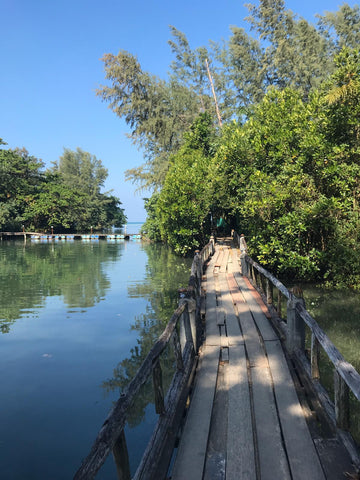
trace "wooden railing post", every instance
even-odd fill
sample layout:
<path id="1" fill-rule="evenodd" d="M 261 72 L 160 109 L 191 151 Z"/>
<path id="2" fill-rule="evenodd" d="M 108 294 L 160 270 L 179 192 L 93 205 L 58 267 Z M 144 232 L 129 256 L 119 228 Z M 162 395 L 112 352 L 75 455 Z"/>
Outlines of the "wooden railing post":
<path id="1" fill-rule="evenodd" d="M 196 290 L 196 294 L 195 292 L 196 297 L 200 296 L 201 292 L 202 269 L 202 264 L 201 259 L 199 254 L 199 250 L 196 250 L 194 260 L 196 275 L 195 274 L 196 280 L 196 284 L 195 288 Z"/>
<path id="2" fill-rule="evenodd" d="M 304 323 L 297 313 L 296 310 L 296 306 L 299 302 L 304 305 L 304 300 L 298 298 L 291 294 L 291 296 L 287 303 L 287 327 L 288 331 L 287 336 L 287 346 L 290 353 L 292 353 L 299 349 L 304 352 L 305 346 L 305 327 Z"/>
<path id="3" fill-rule="evenodd" d="M 115 443 L 113 449 L 113 456 L 115 463 L 117 472 L 117 476 L 118 480 L 131 480 L 130 465 L 128 452 L 124 430 L 122 430 L 121 433 Z"/>
<path id="4" fill-rule="evenodd" d="M 251 273 L 254 286 L 256 286 L 257 285 L 256 270 L 252 264 L 251 267 Z"/>
<path id="5" fill-rule="evenodd" d="M 165 410 L 164 397 L 163 387 L 162 374 L 162 370 L 160 364 L 159 358 L 157 358 L 153 365 L 152 369 L 153 377 L 153 382 L 155 401 L 155 410 L 157 414 L 164 414 Z"/>
<path id="6" fill-rule="evenodd" d="M 282 294 L 280 290 L 278 290 L 277 303 L 277 310 L 279 317 L 282 317 Z"/>
<path id="7" fill-rule="evenodd" d="M 196 347 L 196 342 L 197 338 L 196 327 L 196 300 L 189 298 L 185 298 L 181 299 L 180 303 L 186 303 L 186 307 L 183 314 L 184 326 L 186 342 L 191 342 L 195 351 Z"/>
<path id="8" fill-rule="evenodd" d="M 314 333 L 312 333 L 311 338 L 311 374 L 312 378 L 318 380 L 320 377 L 319 363 L 320 357 L 320 346 L 318 341 Z"/>
<path id="9" fill-rule="evenodd" d="M 241 269 L 242 275 L 247 277 L 248 275 L 248 266 L 246 260 L 246 253 L 241 253 L 240 255 L 240 259 Z"/>
<path id="10" fill-rule="evenodd" d="M 349 388 L 348 386 L 338 372 L 334 369 L 334 386 L 335 408 L 336 422 L 338 427 L 344 430 L 348 430 L 350 426 L 350 417 L 349 394 Z"/>
<path id="11" fill-rule="evenodd" d="M 272 284 L 268 278 L 266 278 L 266 294 L 267 304 L 270 305 L 273 303 L 273 288 Z"/>
<path id="12" fill-rule="evenodd" d="M 174 352 L 176 360 L 178 370 L 183 370 L 184 366 L 183 362 L 181 346 L 179 336 L 176 329 L 175 329 L 173 333 L 172 340 L 173 340 Z"/>

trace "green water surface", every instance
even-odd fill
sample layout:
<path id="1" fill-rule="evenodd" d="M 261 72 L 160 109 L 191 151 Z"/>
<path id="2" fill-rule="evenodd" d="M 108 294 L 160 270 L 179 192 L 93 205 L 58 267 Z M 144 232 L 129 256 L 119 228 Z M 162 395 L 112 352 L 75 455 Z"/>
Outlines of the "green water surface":
<path id="1" fill-rule="evenodd" d="M 113 403 L 138 367 L 168 320 L 177 304 L 179 287 L 187 285 L 191 261 L 175 257 L 168 249 L 135 241 L 110 242 L 100 241 L 47 242 L 43 243 L 2 241 L 0 245 L 0 372 L 1 383 L 0 436 L 0 478 L 15 480 L 71 479 L 89 450 L 96 435 Z M 152 393 L 146 385 L 132 411 L 126 431 L 132 471 L 136 468 L 156 419 L 152 402 Z M 97 478 L 117 478 L 111 457 Z M 169 353 L 169 366 L 173 362 Z"/>

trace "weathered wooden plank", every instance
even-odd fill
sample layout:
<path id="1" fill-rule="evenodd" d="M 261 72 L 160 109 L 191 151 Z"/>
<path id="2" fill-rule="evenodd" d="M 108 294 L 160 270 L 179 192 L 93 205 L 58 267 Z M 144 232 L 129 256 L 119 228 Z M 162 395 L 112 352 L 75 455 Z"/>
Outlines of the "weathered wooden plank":
<path id="1" fill-rule="evenodd" d="M 113 449 L 113 456 L 115 463 L 117 472 L 117 476 L 118 480 L 131 480 L 130 465 L 128 451 L 127 447 L 125 434 L 124 429 L 115 443 Z"/>
<path id="2" fill-rule="evenodd" d="M 286 449 L 293 480 L 301 480 L 309 478 L 313 480 L 324 480 L 325 478 L 316 450 L 305 420 L 303 411 L 298 399 L 288 366 L 281 346 L 280 341 L 265 342 L 269 364 L 274 385 L 274 390 Z"/>
<path id="3" fill-rule="evenodd" d="M 231 294 L 233 303 L 235 305 L 238 303 L 244 303 L 244 298 L 240 290 L 235 278 L 234 273 L 230 273 L 226 276 L 228 284 L 229 290 Z"/>
<path id="4" fill-rule="evenodd" d="M 319 343 L 316 338 L 316 337 L 312 332 L 311 339 L 311 375 L 313 379 L 319 379 L 320 377 L 319 363 L 320 359 L 320 352 Z"/>
<path id="5" fill-rule="evenodd" d="M 220 268 L 220 272 L 222 273 L 226 273 L 227 272 L 227 268 L 229 256 L 229 247 L 228 249 L 227 247 L 223 249 L 223 255 L 221 264 Z"/>
<path id="6" fill-rule="evenodd" d="M 260 366 L 267 365 L 267 361 L 265 357 L 256 326 L 249 308 L 249 306 L 245 303 L 241 304 L 238 304 L 237 307 L 241 329 L 246 346 L 247 351 L 250 364 L 250 366 Z"/>
<path id="7" fill-rule="evenodd" d="M 224 251 L 222 247 L 220 249 L 219 247 L 219 252 L 217 256 L 216 261 L 214 266 L 220 268 L 223 262 L 224 255 Z"/>
<path id="8" fill-rule="evenodd" d="M 237 274 L 236 279 L 240 279 L 241 278 L 245 283 L 247 287 L 247 289 L 252 295 L 255 300 L 259 306 L 263 314 L 269 319 L 271 318 L 271 315 L 260 294 L 253 286 L 250 282 L 246 277 L 242 277 L 238 275 Z"/>
<path id="9" fill-rule="evenodd" d="M 228 408 L 228 415 L 226 475 L 226 480 L 251 480 L 256 479 L 256 474 L 255 451 L 254 445 L 250 396 L 245 349 L 243 345 L 239 345 L 229 349 L 229 364 L 227 368 Z"/>
<path id="10" fill-rule="evenodd" d="M 230 295 L 228 283 L 225 274 L 221 274 L 218 279 L 221 290 L 222 307 L 225 313 L 226 321 L 227 334 L 229 342 L 229 345 L 235 345 L 241 343 L 244 341 L 240 328 L 238 319 L 235 313 L 231 293 Z"/>
<path id="11" fill-rule="evenodd" d="M 232 273 L 238 272 L 240 273 L 239 253 L 239 251 L 235 248 L 231 248 L 232 264 L 232 268 L 231 272 L 229 270 L 229 273 Z"/>
<path id="12" fill-rule="evenodd" d="M 206 312 L 205 319 L 206 317 L 205 330 L 205 341 L 206 345 L 220 345 L 219 327 L 217 324 L 217 306 L 215 284 L 214 276 L 212 271 L 209 271 L 207 278 L 206 308 Z"/>
<path id="13" fill-rule="evenodd" d="M 211 425 L 207 448 L 207 452 L 203 477 L 202 480 L 225 480 L 226 450 L 227 421 L 223 421 L 227 419 L 228 398 L 225 374 L 228 365 L 220 362 L 218 372 L 216 391 L 213 406 Z M 224 350 L 220 353 L 223 355 Z"/>
<path id="14" fill-rule="evenodd" d="M 348 430 L 350 427 L 350 416 L 349 393 L 349 388 L 346 384 L 342 377 L 339 375 L 337 371 L 334 371 L 334 388 L 335 406 L 335 410 L 336 420 L 338 427 L 344 430 Z"/>
<path id="15" fill-rule="evenodd" d="M 217 324 L 218 326 L 222 326 L 225 325 L 225 312 L 223 307 L 222 306 L 218 306 L 217 309 Z"/>
<path id="16" fill-rule="evenodd" d="M 201 365 L 197 373 L 195 386 L 184 429 L 181 438 L 172 474 L 172 480 L 198 480 L 202 478 L 205 463 L 206 449 L 208 440 L 213 401 L 215 393 L 216 382 L 219 362 L 220 348 L 215 346 L 205 346 L 201 358 Z"/>
<path id="17" fill-rule="evenodd" d="M 261 367 L 256 367 L 251 368 L 252 386 L 257 442 L 259 459 L 260 473 L 261 480 L 272 480 L 276 479 L 287 480 L 291 479 L 290 471 L 282 441 L 280 428 L 272 386 L 270 370 L 267 366 Z"/>
<path id="18" fill-rule="evenodd" d="M 257 326 L 259 329 L 264 340 L 275 340 L 278 338 L 269 321 L 264 314 L 261 308 L 249 289 L 248 285 L 240 275 L 235 276 L 237 282 L 246 301 L 251 311 Z"/>

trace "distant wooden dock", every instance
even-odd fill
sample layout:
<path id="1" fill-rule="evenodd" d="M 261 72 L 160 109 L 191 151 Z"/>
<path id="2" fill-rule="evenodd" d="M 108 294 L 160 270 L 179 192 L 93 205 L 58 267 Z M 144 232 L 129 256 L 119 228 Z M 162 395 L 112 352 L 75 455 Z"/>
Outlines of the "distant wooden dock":
<path id="1" fill-rule="evenodd" d="M 72 234 L 66 233 L 52 233 L 24 232 L 0 232 L 0 240 L 14 240 L 21 238 L 25 240 L 38 241 L 62 241 L 81 240 L 90 241 L 107 240 L 111 241 L 132 240 L 137 240 L 142 238 L 142 235 L 138 233 L 130 234 L 132 233 L 116 234 L 105 234 L 101 233 L 97 234 L 79 233 Z"/>

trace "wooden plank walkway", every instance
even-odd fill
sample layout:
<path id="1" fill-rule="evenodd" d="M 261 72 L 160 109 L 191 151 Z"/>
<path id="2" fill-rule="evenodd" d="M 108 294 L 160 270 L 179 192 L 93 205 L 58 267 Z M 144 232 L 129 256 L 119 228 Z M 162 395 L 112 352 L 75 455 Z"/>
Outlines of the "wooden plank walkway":
<path id="1" fill-rule="evenodd" d="M 208 265 L 204 287 L 206 291 L 206 329 L 205 342 L 200 353 L 200 359 L 192 397 L 171 475 L 171 480 L 283 480 L 320 480 L 346 477 L 325 464 L 310 433 L 282 347 L 281 343 L 273 329 L 266 313 L 253 294 L 252 289 L 241 275 L 238 260 L 239 253 L 229 241 L 216 246 L 216 252 Z"/>

